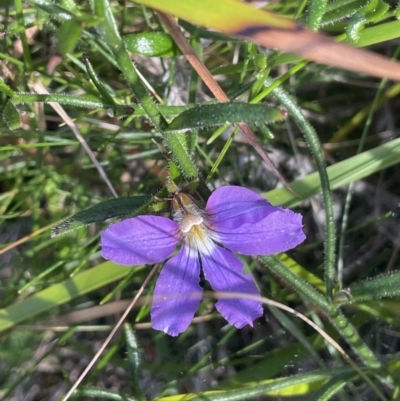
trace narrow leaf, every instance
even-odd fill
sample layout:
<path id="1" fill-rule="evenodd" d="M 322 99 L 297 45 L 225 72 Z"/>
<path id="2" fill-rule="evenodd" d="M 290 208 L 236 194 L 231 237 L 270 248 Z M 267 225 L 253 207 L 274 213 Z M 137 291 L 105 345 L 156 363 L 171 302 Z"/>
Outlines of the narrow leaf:
<path id="1" fill-rule="evenodd" d="M 112 106 L 118 108 L 122 114 L 122 112 L 126 111 L 127 106 L 117 105 L 112 104 L 114 103 L 106 103 L 99 101 L 95 98 L 91 96 L 78 96 L 63 94 L 39 94 L 23 93 L 19 92 L 14 94 L 13 101 L 14 104 L 37 102 L 43 102 L 47 104 L 53 102 L 59 103 L 63 105 L 70 105 L 75 107 L 90 108 L 108 108 Z M 142 115 L 145 113 L 143 111 Z"/>
<path id="2" fill-rule="evenodd" d="M 114 114 L 115 115 L 116 109 L 114 100 L 101 82 L 87 56 L 84 54 L 82 58 L 86 66 L 87 71 L 93 83 L 99 92 L 103 100 L 107 103 L 112 105 Z"/>
<path id="3" fill-rule="evenodd" d="M 133 197 L 129 197 L 113 199 L 97 204 L 90 208 L 79 212 L 58 224 L 53 230 L 50 237 L 54 237 L 92 223 L 104 221 L 112 217 L 127 216 L 133 214 L 135 210 L 142 206 L 151 199 L 151 196 L 137 196 Z"/>
<path id="4" fill-rule="evenodd" d="M 119 392 L 97 387 L 80 386 L 79 388 L 75 390 L 74 395 L 74 399 L 98 399 L 118 401 L 140 401 L 135 397 L 131 397 L 126 394 L 122 394 Z"/>
<path id="5" fill-rule="evenodd" d="M 218 104 L 209 104 L 197 106 L 183 112 L 174 119 L 169 126 L 166 131 L 180 131 L 190 129 L 199 129 L 214 126 L 220 126 L 229 123 L 238 123 L 242 122 L 255 123 L 262 123 L 278 121 L 283 119 L 286 115 L 285 111 L 277 108 L 273 108 L 262 104 L 232 103 L 220 103 Z"/>
<path id="6" fill-rule="evenodd" d="M 77 44 L 83 30 L 83 23 L 77 18 L 75 17 L 71 19 L 66 21 L 62 24 L 58 33 L 57 49 L 60 54 L 64 56 L 68 53 L 72 52 Z"/>
<path id="7" fill-rule="evenodd" d="M 4 121 L 10 129 L 16 129 L 20 127 L 21 122 L 19 113 L 16 107 L 11 101 L 12 100 L 8 100 L 6 105 L 3 111 L 3 119 Z"/>
<path id="8" fill-rule="evenodd" d="M 298 375 L 287 378 L 278 378 L 270 380 L 264 380 L 256 384 L 244 385 L 237 389 L 229 389 L 217 391 L 209 391 L 197 393 L 180 394 L 158 398 L 158 401 L 190 401 L 194 400 L 221 401 L 253 400 L 257 397 L 269 395 L 275 397 L 309 396 L 310 392 L 319 388 L 331 378 L 333 374 L 339 374 L 343 372 L 349 372 L 350 368 L 345 368 L 321 370 L 301 375 Z"/>
<path id="9" fill-rule="evenodd" d="M 278 259 L 279 259 L 293 272 L 305 280 L 310 284 L 323 293 L 326 292 L 326 287 L 324 281 L 306 269 L 290 257 L 285 253 L 282 253 L 277 255 Z"/>
<path id="10" fill-rule="evenodd" d="M 383 274 L 373 278 L 369 278 L 365 280 L 350 286 L 349 291 L 353 300 L 356 301 L 364 301 L 386 297 L 392 297 L 400 295 L 400 271 L 396 271 L 388 274 Z"/>
<path id="11" fill-rule="evenodd" d="M 129 324 L 125 324 L 124 329 L 127 347 L 128 352 L 127 353 L 130 372 L 131 374 L 133 391 L 134 395 L 140 400 L 144 400 L 145 398 L 140 388 L 139 381 L 139 368 L 140 362 L 138 344 L 134 332 Z"/>
<path id="12" fill-rule="evenodd" d="M 351 378 L 356 375 L 353 373 L 342 373 L 342 374 L 335 376 L 331 379 L 325 384 L 315 393 L 310 401 L 328 401 L 348 383 Z"/>
<path id="13" fill-rule="evenodd" d="M 174 56 L 182 54 L 169 34 L 161 32 L 143 32 L 136 34 L 128 34 L 123 37 L 123 41 L 129 51 L 149 57 L 165 57 Z"/>
<path id="14" fill-rule="evenodd" d="M 395 164 L 398 164 L 400 159 L 400 137 L 377 147 L 354 156 L 328 167 L 327 170 L 331 189 L 335 189 L 361 179 Z M 291 182 L 290 185 L 300 197 L 296 197 L 286 188 L 277 188 L 272 190 L 265 194 L 268 200 L 274 205 L 279 204 L 288 207 L 293 207 L 303 202 L 307 199 L 317 194 L 321 194 L 321 184 L 317 172 L 314 172 L 301 179 Z"/>
<path id="15" fill-rule="evenodd" d="M 30 0 L 30 4 L 31 3 L 35 5 L 41 10 L 42 10 L 51 15 L 55 15 L 60 20 L 65 21 L 69 20 L 75 16 L 69 11 L 64 8 L 61 7 L 50 1 L 46 0 Z"/>
<path id="16" fill-rule="evenodd" d="M 0 91 L 6 94 L 7 96 L 12 97 L 14 96 L 14 92 L 0 77 Z"/>
<path id="17" fill-rule="evenodd" d="M 78 274 L 74 277 L 53 285 L 19 302 L 17 302 L 3 309 L 0 309 L 0 332 L 26 320 L 31 319 L 40 314 L 50 310 L 56 306 L 61 305 L 75 298 L 88 293 L 120 279 L 124 277 L 131 272 L 131 269 L 108 261 L 97 266 Z M 140 270 L 141 266 L 136 266 L 132 268 Z"/>
<path id="18" fill-rule="evenodd" d="M 396 20 L 397 21 L 391 21 L 387 23 L 376 25 L 364 30 L 360 34 L 360 38 L 356 45 L 359 47 L 369 46 L 374 44 L 388 41 L 400 37 L 400 21 Z"/>

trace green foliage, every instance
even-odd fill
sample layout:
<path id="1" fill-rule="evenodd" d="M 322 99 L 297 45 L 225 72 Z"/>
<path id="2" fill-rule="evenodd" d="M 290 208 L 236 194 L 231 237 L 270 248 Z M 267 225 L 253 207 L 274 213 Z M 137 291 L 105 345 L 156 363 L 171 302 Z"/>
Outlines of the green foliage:
<path id="1" fill-rule="evenodd" d="M 360 10 L 353 16 L 350 22 L 347 27 L 347 35 L 350 41 L 354 43 L 358 42 L 360 36 L 359 33 L 368 23 L 377 22 L 385 18 L 389 9 L 389 5 L 381 0 L 373 0 L 368 3 Z"/>
<path id="2" fill-rule="evenodd" d="M 380 275 L 376 277 L 370 278 L 361 282 L 357 283 L 351 285 L 348 290 L 350 294 L 351 298 L 353 302 L 365 301 L 387 297 L 395 297 L 400 295 L 400 272 L 396 270 L 396 272 L 385 274 Z"/>
<path id="3" fill-rule="evenodd" d="M 120 217 L 138 214 L 139 209 L 140 210 L 146 211 L 144 205 L 152 199 L 150 196 L 136 196 L 134 197 L 120 198 L 108 200 L 95 205 L 85 210 L 79 212 L 67 219 L 57 224 L 55 228 L 53 228 L 51 235 L 53 237 L 63 234 L 92 223 L 101 222 L 114 217 Z"/>
<path id="4" fill-rule="evenodd" d="M 185 111 L 176 117 L 170 124 L 166 130 L 166 132 L 182 131 L 190 129 L 202 129 L 217 126 L 221 126 L 225 124 L 232 124 L 242 122 L 247 122 L 255 124 L 271 123 L 283 120 L 286 112 L 277 108 L 273 108 L 260 104 L 234 103 L 224 103 L 222 104 L 214 104 L 197 106 Z"/>
<path id="5" fill-rule="evenodd" d="M 321 27 L 327 27 L 333 24 L 338 23 L 344 20 L 348 21 L 346 27 L 346 34 L 349 41 L 356 44 L 359 42 L 361 33 L 366 25 L 379 22 L 393 16 L 393 10 L 391 10 L 389 4 L 382 0 L 341 0 L 333 1 L 328 4 L 326 0 L 312 0 L 309 12 L 304 18 L 310 28 L 316 30 Z"/>
<path id="6" fill-rule="evenodd" d="M 140 362 L 139 349 L 138 344 L 131 326 L 127 324 L 124 325 L 125 332 L 127 348 L 127 355 L 131 376 L 132 382 L 132 386 L 133 394 L 140 400 L 145 400 L 145 398 L 140 387 L 139 379 L 140 367 Z"/>
<path id="7" fill-rule="evenodd" d="M 21 123 L 19 114 L 17 109 L 14 104 L 10 101 L 8 101 L 3 111 L 3 119 L 7 126 L 11 129 L 15 129 L 19 128 Z"/>
<path id="8" fill-rule="evenodd" d="M 82 21 L 77 18 L 73 18 L 66 21 L 62 24 L 59 32 L 58 49 L 57 49 L 60 54 L 64 56 L 72 52 L 76 45 L 83 31 Z"/>
<path id="9" fill-rule="evenodd" d="M 124 36 L 123 40 L 128 50 L 134 53 L 149 57 L 167 57 L 180 55 L 182 54 L 171 37 L 171 36 L 162 32 L 144 32 L 139 34 L 129 34 Z"/>
<path id="10" fill-rule="evenodd" d="M 217 16 L 219 2 L 203 17 L 202 26 L 178 20 L 190 44 L 229 98 L 228 103 L 218 103 L 184 56 L 154 10 L 137 4 L 102 0 L 79 1 L 18 0 L 4 2 L 0 14 L 5 35 L 0 44 L 0 222 L 0 383 L 0 399 L 62 397 L 94 354 L 151 271 L 148 266 L 123 267 L 101 259 L 99 235 L 105 220 L 151 213 L 169 214 L 167 180 L 191 187 L 206 201 L 212 188 L 225 184 L 246 186 L 262 193 L 272 203 L 294 208 L 303 214 L 307 241 L 289 254 L 255 258 L 241 257 L 247 269 L 252 272 L 262 295 L 279 304 L 263 299 L 266 316 L 240 331 L 226 324 L 214 309 L 215 299 L 206 296 L 189 331 L 174 339 L 152 329 L 149 323 L 149 306 L 154 280 L 144 289 L 144 294 L 127 319 L 122 335 L 116 336 L 73 397 L 81 399 L 157 400 L 237 400 L 294 397 L 310 400 L 353 399 L 395 400 L 400 367 L 398 343 L 400 292 L 398 225 L 400 140 L 395 129 L 399 124 L 397 83 L 381 87 L 370 77 L 300 60 L 299 56 L 275 51 L 205 28 Z M 400 37 L 399 7 L 382 0 L 309 0 L 266 3 L 265 10 L 302 23 L 360 46 L 376 45 L 389 57 L 397 55 L 393 39 Z M 284 177 L 291 181 L 292 192 L 278 183 L 235 124 L 246 122 Z M 336 236 L 343 241 L 343 275 L 338 275 Z M 353 199 L 347 211 L 343 186 L 355 183 Z M 336 230 L 343 218 L 349 222 L 343 234 Z M 363 133 L 367 134 L 364 150 L 357 149 Z M 109 183 L 119 197 L 113 200 Z M 65 392 L 54 395 L 54 387 Z M 98 164 L 87 154 L 89 148 Z M 299 320 L 300 313 L 311 321 Z M 50 94 L 40 93 L 43 86 Z"/>

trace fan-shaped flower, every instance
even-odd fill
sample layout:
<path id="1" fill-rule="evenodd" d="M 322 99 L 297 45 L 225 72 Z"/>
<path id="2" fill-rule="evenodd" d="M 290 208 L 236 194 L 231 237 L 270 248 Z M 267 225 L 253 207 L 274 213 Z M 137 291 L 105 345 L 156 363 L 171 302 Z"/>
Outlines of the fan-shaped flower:
<path id="1" fill-rule="evenodd" d="M 166 262 L 157 280 L 151 314 L 152 327 L 174 336 L 185 331 L 191 322 L 201 300 L 202 289 L 199 283 L 201 268 L 214 291 L 235 292 L 254 295 L 260 295 L 250 274 L 243 274 L 243 263 L 231 252 L 236 252 L 245 255 L 266 255 L 285 251 L 299 245 L 305 238 L 302 228 L 302 216 L 290 210 L 271 205 L 268 201 L 249 189 L 236 186 L 224 186 L 211 193 L 204 211 L 200 209 L 189 194 L 177 191 L 172 201 L 173 213 L 173 220 L 166 217 L 147 215 L 127 219 L 112 225 L 103 232 L 101 242 L 103 257 L 120 264 L 129 265 L 149 264 L 160 262 L 169 258 L 180 243 L 180 250 Z M 239 299 L 221 299 L 217 301 L 216 307 L 229 323 L 239 328 L 248 324 L 252 325 L 254 320 L 263 314 L 261 303 L 248 299 Z"/>

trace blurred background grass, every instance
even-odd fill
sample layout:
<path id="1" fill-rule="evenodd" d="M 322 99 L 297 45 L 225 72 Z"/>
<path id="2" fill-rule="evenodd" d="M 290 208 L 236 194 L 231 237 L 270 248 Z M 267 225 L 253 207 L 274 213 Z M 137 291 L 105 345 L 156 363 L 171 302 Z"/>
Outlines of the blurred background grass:
<path id="1" fill-rule="evenodd" d="M 97 23 L 87 2 L 23 2 L 7 0 L 0 5 L 0 21 L 4 34 L 0 43 L 0 75 L 9 88 L 20 94 L 35 93 L 43 86 L 52 94 L 69 94 L 73 102 L 61 105 L 98 161 L 118 196 L 152 195 L 165 185 L 168 163 L 153 141 L 163 142 L 126 83 L 109 48 L 95 29 Z M 4 117 L 0 125 L 0 308 L 9 308 L 37 293 L 102 264 L 99 248 L 99 233 L 109 222 L 96 224 L 50 239 L 50 226 L 77 212 L 114 196 L 67 122 L 48 103 L 28 101 L 15 104 L 21 120 L 19 127 L 11 126 L 6 108 L 9 96 L 2 90 L 0 104 Z M 195 323 L 176 339 L 150 329 L 147 303 L 142 303 L 128 317 L 135 330 L 141 362 L 138 380 L 146 399 L 220 389 L 243 389 L 252 384 L 264 384 L 267 379 L 288 378 L 310 372 L 333 372 L 310 384 L 288 389 L 293 399 L 396 400 L 396 390 L 375 380 L 375 388 L 354 376 L 335 350 L 303 322 L 272 307 L 265 307 L 265 316 L 241 331 L 229 326 L 214 310 L 214 300 L 205 298 Z M 0 336 L 0 398 L 10 400 L 58 400 L 75 382 L 147 276 L 149 267 L 116 269 L 117 275 L 99 288 L 79 291 L 66 302 L 49 301 L 44 314 L 26 308 L 27 318 L 7 330 Z M 368 132 L 364 150 L 372 149 L 398 137 L 399 84 L 381 81 L 358 73 L 310 63 L 280 83 L 295 99 L 318 133 L 329 166 L 356 155 L 363 131 Z M 343 248 L 343 288 L 363 279 L 399 270 L 399 166 L 391 165 L 355 183 Z M 267 76 L 278 80 L 296 64 L 281 61 L 285 55 L 239 40 L 229 39 L 184 23 L 188 40 L 231 100 L 247 101 L 261 89 Z M 217 129 L 203 126 L 196 137 L 194 159 L 201 177 L 208 177 L 209 189 L 228 184 L 242 185 L 262 193 L 282 185 L 242 135 L 230 127 L 209 144 L 208 140 Z M 136 67 L 164 107 L 164 115 L 175 116 L 181 109 L 167 108 L 214 100 L 208 88 L 202 84 L 186 60 L 167 39 L 167 46 L 156 41 L 148 53 L 137 47 L 130 55 Z M 399 297 L 348 305 L 345 312 L 373 353 L 395 374 L 399 368 Z M 290 182 L 315 172 L 314 162 L 299 129 L 290 118 L 266 127 L 253 127 L 258 140 L 283 176 Z M 126 337 L 121 330 L 85 381 L 85 385 L 109 391 L 100 393 L 90 389 L 78 398 L 113 399 L 141 399 L 128 362 Z M 319 194 L 300 203 L 295 209 L 303 214 L 307 241 L 289 254 L 299 274 L 312 274 L 323 289 L 323 252 L 325 219 L 322 201 Z M 339 341 L 327 321 L 306 298 L 297 294 L 256 259 L 241 258 L 254 275 L 262 295 L 287 305 L 306 315 Z M 392 23 L 397 11 L 394 4 L 376 2 L 375 10 L 386 9 L 379 18 L 364 11 L 372 2 L 346 2 L 336 8 L 344 15 L 321 26 L 332 35 L 344 35 L 362 17 L 367 27 L 360 35 L 379 24 Z M 164 31 L 155 12 L 132 2 L 112 2 L 111 8 L 122 35 Z M 307 22 L 310 14 L 308 2 L 287 1 L 260 5 L 279 14 Z M 335 223 L 339 231 L 345 203 L 346 187 L 333 191 Z M 85 53 L 108 96 L 119 106 L 115 111 L 93 83 L 82 58 Z M 391 58 L 400 44 L 398 39 L 385 40 L 385 34 L 371 49 Z M 338 378 L 344 389 L 327 396 L 314 392 L 331 378 Z M 225 393 L 225 399 L 280 399 L 288 393 L 261 395 Z M 278 106 L 276 98 L 269 96 L 265 102 Z M 95 108 L 78 102 L 91 99 Z M 369 108 L 373 107 L 372 119 L 366 124 Z M 113 264 L 104 266 L 112 275 Z M 153 281 L 145 293 L 152 294 Z M 106 298 L 110 303 L 98 306 Z M 66 18 L 72 13 L 80 18 Z"/>

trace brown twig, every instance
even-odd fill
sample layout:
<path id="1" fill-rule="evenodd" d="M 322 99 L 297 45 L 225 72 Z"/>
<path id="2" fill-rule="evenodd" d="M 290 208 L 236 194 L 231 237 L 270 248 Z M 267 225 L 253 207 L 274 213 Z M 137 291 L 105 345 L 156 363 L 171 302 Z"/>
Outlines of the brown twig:
<path id="1" fill-rule="evenodd" d="M 192 48 L 183 34 L 178 24 L 172 16 L 159 11 L 157 11 L 157 14 L 188 61 L 198 74 L 205 84 L 211 91 L 218 101 L 223 102 L 229 102 L 230 100 L 203 63 Z M 250 143 L 268 166 L 271 168 L 274 173 L 281 181 L 293 194 L 297 195 L 286 180 L 280 173 L 262 148 L 260 144 L 247 124 L 243 123 L 239 123 L 238 125 L 245 135 Z"/>

